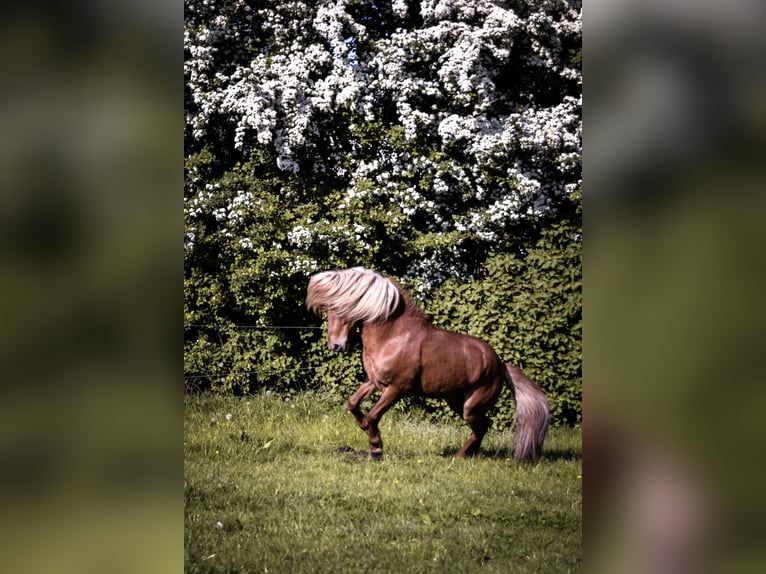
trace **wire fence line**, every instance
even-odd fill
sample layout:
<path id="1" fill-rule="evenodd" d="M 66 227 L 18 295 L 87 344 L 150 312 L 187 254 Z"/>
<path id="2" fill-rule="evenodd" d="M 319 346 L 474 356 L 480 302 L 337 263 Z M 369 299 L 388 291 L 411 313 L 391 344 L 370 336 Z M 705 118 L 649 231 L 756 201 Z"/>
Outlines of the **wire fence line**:
<path id="1" fill-rule="evenodd" d="M 214 378 L 219 377 L 224 378 L 232 376 L 243 375 L 276 374 L 285 372 L 306 371 L 316 370 L 322 367 L 300 367 L 285 369 L 268 369 L 252 371 L 240 372 L 216 373 L 189 375 L 184 375 L 184 379 Z"/>
<path id="2" fill-rule="evenodd" d="M 238 325 L 216 324 L 185 324 L 184 329 L 207 329 L 230 330 L 321 330 L 323 326 L 289 325 Z M 196 374 L 184 374 L 184 380 L 226 378 L 236 376 L 265 375 L 277 374 L 287 372 L 313 371 L 322 367 L 295 367 L 297 368 L 279 369 L 267 369 L 239 372 Z"/>
<path id="3" fill-rule="evenodd" d="M 184 326 L 185 329 L 196 328 L 227 329 L 260 330 L 321 330 L 323 326 L 294 326 L 290 325 L 286 326 L 276 325 L 235 325 L 213 324 L 189 324 Z"/>

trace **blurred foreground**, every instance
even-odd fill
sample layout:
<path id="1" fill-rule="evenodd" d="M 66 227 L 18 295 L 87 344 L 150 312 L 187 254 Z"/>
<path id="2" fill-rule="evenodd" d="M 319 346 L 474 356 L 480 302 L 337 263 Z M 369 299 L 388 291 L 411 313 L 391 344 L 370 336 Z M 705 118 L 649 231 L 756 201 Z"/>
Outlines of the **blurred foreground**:
<path id="1" fill-rule="evenodd" d="M 0 359 L 3 368 L 0 401 L 0 505 L 4 510 L 0 534 L 5 572 L 177 572 L 182 570 L 182 409 L 180 405 L 182 240 L 181 185 L 182 134 L 181 107 L 181 2 L 164 2 L 148 11 L 140 4 L 74 2 L 55 6 L 30 3 L 6 7 L 0 26 L 0 73 L 4 79 L 0 108 Z"/>
<path id="2" fill-rule="evenodd" d="M 585 198 L 585 462 L 585 547 L 587 571 L 668 573 L 763 571 L 764 502 L 759 455 L 764 450 L 766 395 L 761 364 L 764 330 L 766 178 L 763 159 L 766 148 L 766 39 L 760 30 L 765 6 L 758 2 L 593 2 L 587 5 L 585 43 Z"/>

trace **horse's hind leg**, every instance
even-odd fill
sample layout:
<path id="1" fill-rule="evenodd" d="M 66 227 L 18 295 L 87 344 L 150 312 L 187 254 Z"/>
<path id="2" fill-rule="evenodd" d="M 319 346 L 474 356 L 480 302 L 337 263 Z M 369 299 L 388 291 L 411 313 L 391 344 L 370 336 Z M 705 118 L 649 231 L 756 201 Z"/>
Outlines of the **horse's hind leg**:
<path id="1" fill-rule="evenodd" d="M 482 441 L 490 426 L 491 422 L 489 418 L 484 414 L 476 415 L 473 414 L 469 415 L 464 415 L 464 419 L 472 430 L 471 434 L 468 440 L 456 454 L 457 457 L 472 456 L 478 454 Z"/>
<path id="2" fill-rule="evenodd" d="M 486 415 L 487 410 L 496 402 L 499 395 L 502 390 L 502 386 L 498 384 L 496 385 L 489 385 L 482 388 L 478 389 L 467 398 L 462 406 L 462 416 L 471 429 L 472 433 L 467 441 L 455 455 L 459 457 L 472 456 L 478 454 L 482 441 L 488 430 L 491 424 L 491 420 Z M 453 409 L 457 410 L 454 405 Z"/>
<path id="3" fill-rule="evenodd" d="M 472 456 L 478 452 L 481 441 L 486 431 L 477 435 L 475 430 L 471 426 L 471 435 L 461 449 L 457 452 L 456 456 Z M 457 396 L 447 397 L 447 403 L 452 410 L 462 419 L 468 422 L 464 415 L 464 405 L 463 403 L 465 399 L 461 394 Z"/>
<path id="4" fill-rule="evenodd" d="M 472 431 L 468 440 L 456 454 L 457 457 L 472 456 L 478 453 L 482 441 L 489 427 L 491 422 L 488 417 L 482 413 L 478 413 L 473 409 L 468 406 L 468 401 L 461 396 L 455 397 L 448 397 L 447 402 L 450 407 L 455 413 L 466 421 Z"/>

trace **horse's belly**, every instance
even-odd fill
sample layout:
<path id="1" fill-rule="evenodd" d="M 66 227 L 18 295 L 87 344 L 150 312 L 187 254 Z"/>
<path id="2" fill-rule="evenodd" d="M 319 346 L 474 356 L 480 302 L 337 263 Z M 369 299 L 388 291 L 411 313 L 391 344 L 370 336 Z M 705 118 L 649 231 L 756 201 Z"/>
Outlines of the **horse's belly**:
<path id="1" fill-rule="evenodd" d="M 450 375 L 424 373 L 420 382 L 421 392 L 424 396 L 429 397 L 437 398 L 458 392 L 466 392 L 474 388 L 476 383 L 467 379 L 466 377 L 458 377 Z"/>

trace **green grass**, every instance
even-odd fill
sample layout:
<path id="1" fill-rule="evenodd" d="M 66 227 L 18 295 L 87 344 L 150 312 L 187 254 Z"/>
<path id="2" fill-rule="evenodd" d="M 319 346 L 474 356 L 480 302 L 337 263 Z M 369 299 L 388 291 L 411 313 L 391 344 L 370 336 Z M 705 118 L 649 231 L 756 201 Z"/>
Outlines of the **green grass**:
<path id="1" fill-rule="evenodd" d="M 550 429 L 542 461 L 533 465 L 520 465 L 505 456 L 512 435 L 490 430 L 479 457 L 457 461 L 451 457 L 468 436 L 468 428 L 457 419 L 453 424 L 434 424 L 398 405 L 383 417 L 380 425 L 386 453 L 382 462 L 361 460 L 334 452 L 339 447 L 367 448 L 366 437 L 341 403 L 315 394 L 303 394 L 287 401 L 278 396 L 263 394 L 245 399 L 200 395 L 185 398 L 184 448 L 185 456 L 185 571 L 189 573 L 324 573 L 393 572 L 398 574 L 494 572 L 505 573 L 581 572 L 581 441 L 578 429 Z"/>

